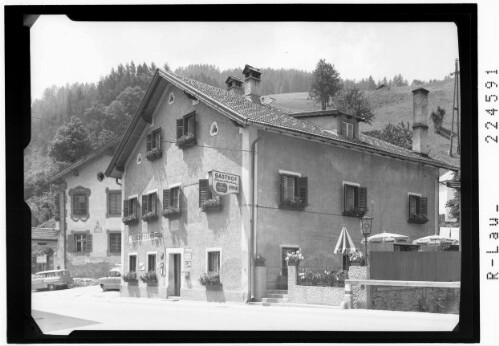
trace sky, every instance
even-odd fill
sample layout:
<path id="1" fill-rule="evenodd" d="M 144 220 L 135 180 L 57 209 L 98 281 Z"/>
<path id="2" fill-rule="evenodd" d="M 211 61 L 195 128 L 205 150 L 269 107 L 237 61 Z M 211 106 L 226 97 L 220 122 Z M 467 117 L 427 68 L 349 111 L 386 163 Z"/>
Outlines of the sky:
<path id="1" fill-rule="evenodd" d="M 410 82 L 414 79 L 441 79 L 454 70 L 454 61 L 458 56 L 457 27 L 452 23 L 386 23 L 242 22 L 129 22 L 73 22 L 65 16 L 41 16 L 31 28 L 31 78 L 32 100 L 42 97 L 44 89 L 53 85 L 60 86 L 77 82 L 97 82 L 119 64 L 153 62 L 161 68 L 166 61 L 173 70 L 191 64 L 211 64 L 223 69 L 242 67 L 247 64 L 260 68 L 293 68 L 312 72 L 321 57 L 334 65 L 342 78 L 359 80 L 371 76 L 377 81 L 385 76 L 389 79 L 400 73 Z"/>

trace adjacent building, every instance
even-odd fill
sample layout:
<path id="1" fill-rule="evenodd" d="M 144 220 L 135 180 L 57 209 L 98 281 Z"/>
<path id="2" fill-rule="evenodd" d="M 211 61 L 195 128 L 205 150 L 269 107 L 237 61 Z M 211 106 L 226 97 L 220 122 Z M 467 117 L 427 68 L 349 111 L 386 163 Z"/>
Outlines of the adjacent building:
<path id="1" fill-rule="evenodd" d="M 334 110 L 290 114 L 262 101 L 259 91 L 261 71 L 246 64 L 243 71 L 244 81 L 236 77 L 227 78 L 227 90 L 222 90 L 170 72 L 157 71 L 136 113 L 119 144 L 106 171 L 107 177 L 121 179 L 123 186 L 123 240 L 122 265 L 124 273 L 136 273 L 136 277 L 155 271 L 157 280 L 148 284 L 139 281 L 135 287 L 123 283 L 122 294 L 145 297 L 155 296 L 205 300 L 211 292 L 199 282 L 204 273 L 218 273 L 222 286 L 217 286 L 220 299 L 244 302 L 254 297 L 254 260 L 258 254 L 266 259 L 268 288 L 276 288 L 280 278 L 287 276 L 285 253 L 300 249 L 304 257 L 302 267 L 341 269 L 343 258 L 332 253 L 343 225 L 346 225 L 355 244 L 360 245 L 359 217 L 366 213 L 374 218 L 373 228 L 407 235 L 414 239 L 438 232 L 439 196 L 439 168 L 456 168 L 428 157 L 427 129 L 428 113 L 427 89 L 414 89 L 414 150 L 407 150 L 359 133 L 359 123 L 365 119 Z"/>
<path id="2" fill-rule="evenodd" d="M 114 266 L 121 263 L 122 241 L 121 205 L 122 205 L 121 184 L 117 179 L 105 178 L 104 173 L 119 142 L 119 138 L 112 141 L 76 162 L 53 177 L 51 183 L 56 187 L 59 219 L 58 245 L 57 249 L 58 265 L 63 269 L 68 269 L 73 277 L 85 277 L 96 278 L 104 276 Z"/>
<path id="3" fill-rule="evenodd" d="M 59 234 L 58 223 L 52 219 L 36 227 L 32 227 L 31 232 L 32 268 L 32 273 L 48 270 L 53 270 L 60 266 L 60 261 L 58 251 L 58 246 Z"/>

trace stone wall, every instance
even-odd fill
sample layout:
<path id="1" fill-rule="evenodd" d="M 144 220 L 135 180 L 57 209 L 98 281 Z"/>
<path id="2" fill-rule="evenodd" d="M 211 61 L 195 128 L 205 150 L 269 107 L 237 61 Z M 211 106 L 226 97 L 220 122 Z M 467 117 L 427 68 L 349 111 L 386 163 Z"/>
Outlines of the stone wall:
<path id="1" fill-rule="evenodd" d="M 308 286 L 296 285 L 297 266 L 290 265 L 288 268 L 288 302 L 293 303 L 309 304 L 332 305 L 338 306 L 344 299 L 344 287 L 330 287 Z"/>
<path id="2" fill-rule="evenodd" d="M 433 312 L 438 313 L 450 313 L 459 314 L 460 288 L 440 288 L 418 287 L 398 287 L 376 286 L 370 286 L 371 296 L 371 309 L 380 310 L 405 311 Z"/>
<path id="3" fill-rule="evenodd" d="M 365 309 L 370 307 L 366 303 L 370 301 L 369 296 L 370 293 L 368 288 L 363 285 L 352 285 L 352 308 L 358 308 Z M 364 280 L 369 279 L 369 267 L 365 266 L 349 266 L 348 278 L 351 279 Z"/>

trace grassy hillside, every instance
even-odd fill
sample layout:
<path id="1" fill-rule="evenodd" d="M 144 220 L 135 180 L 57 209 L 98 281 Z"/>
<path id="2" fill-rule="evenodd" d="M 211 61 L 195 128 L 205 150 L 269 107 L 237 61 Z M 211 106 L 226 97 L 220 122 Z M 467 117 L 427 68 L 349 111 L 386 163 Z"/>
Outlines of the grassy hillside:
<path id="1" fill-rule="evenodd" d="M 384 88 L 379 90 L 365 92 L 366 96 L 370 99 L 374 107 L 375 118 L 372 125 L 361 123 L 360 132 L 368 131 L 374 129 L 381 129 L 389 123 L 397 124 L 402 121 L 412 124 L 413 110 L 412 91 L 415 87 L 408 86 L 406 87 L 393 87 L 389 89 Z M 446 113 L 443 126 L 450 129 L 451 124 L 454 80 L 446 80 L 420 86 L 430 91 L 429 96 L 429 112 L 433 111 L 439 106 L 445 109 Z M 293 111 L 319 110 L 320 106 L 308 97 L 308 93 L 294 93 L 267 95 L 276 99 L 274 105 Z M 450 141 L 434 133 L 432 123 L 429 123 L 429 133 L 428 133 L 431 146 L 430 156 L 457 166 L 460 164 L 460 158 L 455 154 L 456 150 L 457 139 L 455 137 L 453 153 L 454 157 L 448 157 Z"/>

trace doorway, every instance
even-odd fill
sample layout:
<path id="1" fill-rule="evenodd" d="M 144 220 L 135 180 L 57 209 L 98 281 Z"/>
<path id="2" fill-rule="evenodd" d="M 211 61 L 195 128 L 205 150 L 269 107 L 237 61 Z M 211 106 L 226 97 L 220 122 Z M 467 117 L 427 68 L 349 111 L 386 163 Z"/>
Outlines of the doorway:
<path id="1" fill-rule="evenodd" d="M 178 297 L 180 296 L 181 278 L 181 254 L 174 253 L 169 255 L 169 271 L 168 276 L 169 280 L 168 289 L 169 296 L 173 296 Z"/>
<path id="2" fill-rule="evenodd" d="M 290 253 L 300 250 L 300 248 L 298 247 L 293 247 L 283 247 L 281 248 L 282 266 L 282 276 L 288 276 L 288 267 L 286 259 L 287 254 Z"/>

